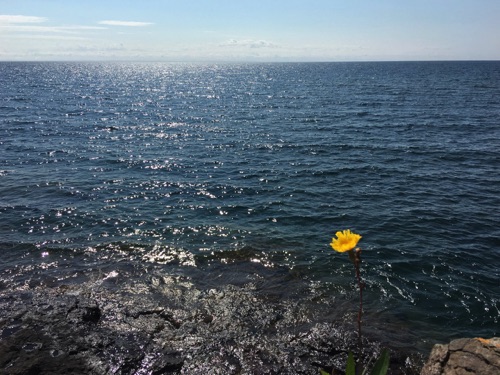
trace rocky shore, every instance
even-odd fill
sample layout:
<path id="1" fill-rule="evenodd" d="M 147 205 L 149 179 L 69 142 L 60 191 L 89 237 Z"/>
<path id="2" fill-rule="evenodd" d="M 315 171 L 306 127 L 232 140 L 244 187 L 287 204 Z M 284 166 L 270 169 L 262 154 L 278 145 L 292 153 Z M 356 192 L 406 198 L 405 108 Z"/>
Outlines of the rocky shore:
<path id="1" fill-rule="evenodd" d="M 319 367 L 338 374 L 343 373 L 348 351 L 357 347 L 357 334 L 354 328 L 338 322 L 322 322 L 311 320 L 299 301 L 284 301 L 255 293 L 254 284 L 234 285 L 229 284 L 209 289 L 200 288 L 180 276 L 148 274 L 140 279 L 118 280 L 119 276 L 111 272 L 96 280 L 88 280 L 82 283 L 40 282 L 26 283 L 15 288 L 3 285 L 0 296 L 0 372 L 4 374 L 190 374 L 318 374 Z M 391 352 L 391 374 L 418 374 L 423 364 L 422 355 L 395 348 L 389 348 Z M 365 337 L 363 345 L 364 355 L 367 361 L 381 351 L 383 344 Z"/>
<path id="2" fill-rule="evenodd" d="M 246 260 L 202 264 L 186 273 L 185 260 L 167 258 L 162 265 L 156 257 L 153 262 L 110 258 L 107 263 L 100 261 L 99 267 L 89 268 L 90 258 L 78 268 L 74 266 L 76 260 L 68 260 L 71 268 L 56 262 L 51 272 L 50 263 L 41 263 L 35 267 L 25 264 L 3 272 L 0 281 L 0 373 L 10 375 L 107 374 L 316 374 L 322 368 L 334 374 L 343 374 L 348 351 L 358 351 L 357 329 L 351 315 L 344 317 L 342 311 L 355 310 L 355 306 L 344 306 L 342 300 L 324 301 L 300 275 Z M 435 345 L 426 363 L 424 356 L 407 344 L 413 340 L 411 333 L 405 331 L 401 322 L 391 320 L 378 322 L 366 313 L 362 353 L 365 364 L 376 358 L 385 346 L 390 350 L 390 374 L 420 375 L 443 375 L 462 374 L 491 375 L 500 373 L 500 339 L 461 339 L 442 345 Z"/>

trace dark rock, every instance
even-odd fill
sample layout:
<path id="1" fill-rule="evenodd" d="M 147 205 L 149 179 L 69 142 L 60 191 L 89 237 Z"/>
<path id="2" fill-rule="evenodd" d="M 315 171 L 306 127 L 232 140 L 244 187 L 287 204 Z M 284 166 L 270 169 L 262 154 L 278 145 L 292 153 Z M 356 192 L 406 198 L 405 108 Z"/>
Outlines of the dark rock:
<path id="1" fill-rule="evenodd" d="M 444 345 L 438 344 L 434 346 L 428 360 L 422 370 L 420 375 L 496 375 L 500 374 L 500 338 L 485 339 L 479 338 L 464 338 L 451 341 L 449 344 Z"/>
<path id="2" fill-rule="evenodd" d="M 209 290 L 197 287 L 192 281 L 179 276 L 141 275 L 140 278 L 123 280 L 118 287 L 110 283 L 91 281 L 76 285 L 42 285 L 2 291 L 0 295 L 0 373 L 9 375 L 20 374 L 155 374 L 318 374 L 320 367 L 339 374 L 344 370 L 348 352 L 357 348 L 357 333 L 355 327 L 341 322 L 321 321 L 299 301 L 266 297 L 258 294 L 253 283 L 237 286 L 228 284 Z M 421 366 L 418 355 L 393 348 L 391 355 L 391 374 L 417 374 Z M 382 344 L 365 338 L 363 344 L 363 358 L 365 363 L 380 353 Z M 318 306 L 317 316 L 326 315 Z"/>

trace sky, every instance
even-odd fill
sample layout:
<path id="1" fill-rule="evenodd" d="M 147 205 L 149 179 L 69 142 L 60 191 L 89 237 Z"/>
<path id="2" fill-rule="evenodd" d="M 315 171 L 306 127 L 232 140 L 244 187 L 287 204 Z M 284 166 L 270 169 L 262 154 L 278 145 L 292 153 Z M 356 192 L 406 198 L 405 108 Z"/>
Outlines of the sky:
<path id="1" fill-rule="evenodd" d="M 62 0 L 0 0 L 0 61 L 95 60 L 168 61 L 270 61 L 393 61 L 416 60 L 500 60 L 500 0 Z"/>

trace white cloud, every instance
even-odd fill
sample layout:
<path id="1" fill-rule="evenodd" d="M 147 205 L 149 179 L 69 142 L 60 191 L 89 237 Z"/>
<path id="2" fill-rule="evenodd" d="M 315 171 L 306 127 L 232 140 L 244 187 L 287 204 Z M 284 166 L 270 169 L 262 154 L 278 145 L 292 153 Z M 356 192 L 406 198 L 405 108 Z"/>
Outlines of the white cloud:
<path id="1" fill-rule="evenodd" d="M 142 27 L 146 26 L 153 25 L 153 23 L 145 22 L 126 21 L 108 20 L 103 20 L 105 21 L 100 21 L 99 24 L 103 25 L 116 26 L 137 27 Z"/>
<path id="2" fill-rule="evenodd" d="M 0 15 L 0 24 L 5 24 L 5 23 L 9 24 L 28 23 L 40 23 L 45 22 L 48 20 L 46 18 L 42 17 L 33 16 L 17 15 Z"/>
<path id="3" fill-rule="evenodd" d="M 45 22 L 48 20 L 43 17 L 16 15 L 0 15 L 0 29 L 17 32 L 26 33 L 68 33 L 72 34 L 84 30 L 101 30 L 106 29 L 105 27 L 95 26 L 71 25 L 67 26 L 52 26 L 34 25 L 32 24 Z M 33 37 L 40 37 L 38 34 Z"/>
<path id="4" fill-rule="evenodd" d="M 35 43 L 40 43 L 40 46 L 45 45 L 45 41 L 52 43 L 56 42 L 67 43 L 78 41 L 84 41 L 89 40 L 87 33 L 96 30 L 104 30 L 108 28 L 100 26 L 75 25 L 55 26 L 48 26 L 43 22 L 47 22 L 46 18 L 41 17 L 18 15 L 0 15 L 0 43 L 5 45 L 9 43 L 9 39 L 12 41 L 17 40 L 19 46 L 11 43 L 10 50 L 22 50 L 23 46 Z M 2 53 L 2 55 L 10 55 L 8 54 Z M 1 33 L 5 30 L 6 34 Z"/>
<path id="5" fill-rule="evenodd" d="M 220 44 L 220 46 L 225 47 L 238 47 L 261 48 L 277 48 L 279 47 L 275 44 L 271 42 L 264 40 L 257 40 L 247 39 L 241 40 L 231 39 L 226 42 Z"/>
<path id="6" fill-rule="evenodd" d="M 63 26 L 59 27 L 59 29 L 64 30 L 104 30 L 108 29 L 106 27 L 94 26 L 75 25 L 71 25 L 73 26 Z"/>

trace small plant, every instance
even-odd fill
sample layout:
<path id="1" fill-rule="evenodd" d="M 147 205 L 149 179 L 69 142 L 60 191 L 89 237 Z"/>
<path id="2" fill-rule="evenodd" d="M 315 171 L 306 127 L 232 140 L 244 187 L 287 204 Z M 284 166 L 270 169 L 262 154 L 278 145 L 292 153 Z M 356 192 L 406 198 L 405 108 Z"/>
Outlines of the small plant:
<path id="1" fill-rule="evenodd" d="M 376 362 L 369 375 L 386 375 L 389 365 L 389 353 L 387 349 L 384 349 L 381 354 L 381 355 Z M 356 365 L 353 353 L 349 352 L 346 368 L 345 375 L 356 375 Z M 319 370 L 321 375 L 330 375 L 329 373 L 323 370 Z M 366 375 L 369 368 L 365 368 L 362 373 L 362 375 Z"/>
<path id="2" fill-rule="evenodd" d="M 360 297 L 359 298 L 359 307 L 357 320 L 358 332 L 358 338 L 359 354 L 361 357 L 362 349 L 362 333 L 361 328 L 363 308 L 363 290 L 365 286 L 360 274 L 361 254 L 361 250 L 357 245 L 362 236 L 358 234 L 354 233 L 348 229 L 346 230 L 336 232 L 336 238 L 332 238 L 331 247 L 338 252 L 347 252 L 351 261 L 353 262 L 358 283 Z M 375 363 L 370 375 L 386 375 L 389 365 L 389 353 L 387 349 L 384 349 L 381 355 Z M 346 375 L 357 375 L 356 367 L 360 368 L 361 359 L 359 358 L 358 366 L 356 366 L 353 353 L 349 352 L 346 369 Z M 361 373 L 363 375 L 367 374 L 368 368 L 367 366 Z M 320 370 L 321 375 L 330 375 L 323 370 Z M 361 369 L 358 370 L 358 374 L 361 370 Z"/>

